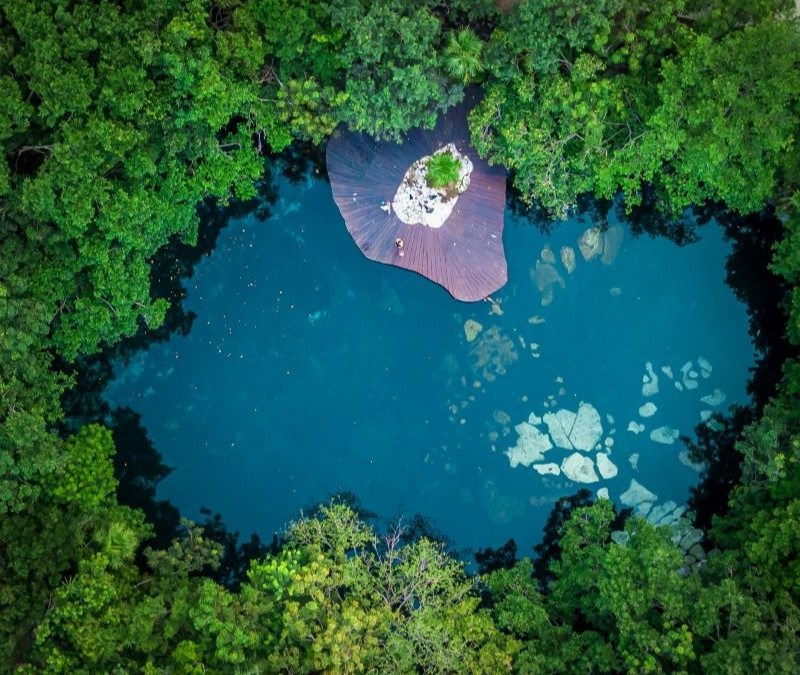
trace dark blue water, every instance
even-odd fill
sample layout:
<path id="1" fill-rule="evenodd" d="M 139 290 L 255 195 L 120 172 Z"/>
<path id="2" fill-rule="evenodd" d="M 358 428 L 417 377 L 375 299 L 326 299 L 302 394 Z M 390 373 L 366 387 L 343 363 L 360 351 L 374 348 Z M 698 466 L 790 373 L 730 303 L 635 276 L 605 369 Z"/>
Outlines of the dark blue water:
<path id="1" fill-rule="evenodd" d="M 357 493 L 364 506 L 387 517 L 423 513 L 459 547 L 495 546 L 515 536 L 523 553 L 540 538 L 542 525 L 556 497 L 582 487 L 560 476 L 541 476 L 523 465 L 512 469 L 504 452 L 517 441 L 514 426 L 535 414 L 590 403 L 599 411 L 619 475 L 587 487 L 606 487 L 616 499 L 634 478 L 665 500 L 684 501 L 699 475 L 678 460 L 681 444 L 663 445 L 650 441 L 649 431 L 664 424 L 689 435 L 706 406 L 699 399 L 717 388 L 727 394 L 724 405 L 746 401 L 745 384 L 754 357 L 743 308 L 724 283 L 724 262 L 729 250 L 717 225 L 702 227 L 699 242 L 682 248 L 664 239 L 632 238 L 626 229 L 619 253 L 611 264 L 579 258 L 572 275 L 556 262 L 565 287 L 554 286 L 552 302 L 546 307 L 530 273 L 544 245 L 573 247 L 590 222 L 567 222 L 547 236 L 507 214 L 505 236 L 510 282 L 495 295 L 502 315 L 488 303 L 458 304 L 441 288 L 416 275 L 366 260 L 351 241 L 325 181 L 312 181 L 299 186 L 281 182 L 274 216 L 264 224 L 249 218 L 234 222 L 222 233 L 213 255 L 199 265 L 185 305 L 199 315 L 190 334 L 144 352 L 117 376 L 106 394 L 111 402 L 139 410 L 151 437 L 174 472 L 162 483 L 158 496 L 172 500 L 187 516 L 197 517 L 201 505 L 219 511 L 230 528 L 270 536 L 307 506 L 345 489 Z M 678 381 L 682 364 L 692 360 L 699 388 L 680 392 L 659 368 L 669 365 Z M 641 393 L 646 361 L 660 377 L 660 393 L 646 399 Z M 476 319 L 484 328 L 475 343 L 466 343 L 465 320 Z M 643 421 L 636 411 L 647 399 L 658 405 L 657 414 Z M 500 366 L 476 367 L 480 348 L 499 359 Z M 543 461 L 559 463 L 569 453 L 554 447 Z M 696 361 L 702 354 L 714 368 L 704 379 Z M 647 425 L 638 437 L 625 429 L 631 419 Z M 637 471 L 628 462 L 632 453 L 640 454 Z"/>

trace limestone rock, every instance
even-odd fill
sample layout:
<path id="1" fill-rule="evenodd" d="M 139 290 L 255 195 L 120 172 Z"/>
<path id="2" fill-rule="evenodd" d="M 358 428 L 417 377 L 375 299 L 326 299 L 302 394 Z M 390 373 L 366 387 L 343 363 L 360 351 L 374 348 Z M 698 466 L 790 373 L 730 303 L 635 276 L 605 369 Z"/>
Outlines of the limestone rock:
<path id="1" fill-rule="evenodd" d="M 648 362 L 644 365 L 648 374 L 643 377 L 642 396 L 649 397 L 659 393 L 659 379 L 653 368 L 652 363 Z"/>
<path id="2" fill-rule="evenodd" d="M 630 421 L 628 425 L 627 430 L 637 435 L 645 430 L 645 425 L 639 423 L 635 421 Z"/>
<path id="3" fill-rule="evenodd" d="M 650 431 L 650 439 L 655 442 L 663 444 L 672 444 L 680 437 L 680 432 L 676 429 L 667 426 L 663 426 Z"/>
<path id="4" fill-rule="evenodd" d="M 609 265 L 614 261 L 621 247 L 624 235 L 624 229 L 620 226 L 616 225 L 610 227 L 603 235 L 603 250 L 601 258 L 602 263 Z"/>
<path id="5" fill-rule="evenodd" d="M 517 444 L 508 449 L 505 453 L 509 459 L 512 468 L 519 465 L 528 466 L 543 459 L 545 453 L 553 447 L 549 437 L 534 426 L 526 422 L 522 422 L 514 428 L 518 434 Z"/>
<path id="6" fill-rule="evenodd" d="M 704 469 L 706 465 L 702 462 L 698 463 L 692 461 L 688 450 L 684 450 L 679 453 L 678 457 L 681 464 L 698 472 L 700 472 Z"/>
<path id="7" fill-rule="evenodd" d="M 598 499 L 610 499 L 609 492 L 607 487 L 604 487 L 597 490 L 596 495 Z"/>
<path id="8" fill-rule="evenodd" d="M 554 443 L 557 447 L 570 450 L 573 446 L 569 439 L 569 434 L 574 426 L 577 414 L 563 408 L 555 413 L 547 413 L 543 416 L 543 420 L 546 425 Z"/>
<path id="9" fill-rule="evenodd" d="M 668 501 L 653 508 L 648 515 L 648 521 L 655 525 L 664 524 L 673 521 L 670 517 L 678 505 L 673 501 Z"/>
<path id="10" fill-rule="evenodd" d="M 534 464 L 533 467 L 534 470 L 541 475 L 560 475 L 560 469 L 557 463 L 546 463 L 544 464 Z"/>
<path id="11" fill-rule="evenodd" d="M 555 265 L 556 259 L 554 254 L 549 244 L 545 244 L 541 252 L 540 257 L 543 262 L 551 265 Z"/>
<path id="12" fill-rule="evenodd" d="M 553 287 L 557 285 L 565 289 L 565 282 L 563 278 L 554 266 L 554 265 L 537 260 L 535 267 L 531 268 L 530 273 L 531 278 L 534 282 L 542 295 L 541 305 L 545 306 L 549 305 L 554 296 Z"/>
<path id="13" fill-rule="evenodd" d="M 459 152 L 454 144 L 451 143 L 434 151 L 434 155 L 449 152 L 459 161 L 461 166 L 457 183 L 452 192 L 429 187 L 427 183 L 427 165 L 432 155 L 427 155 L 414 162 L 406 172 L 395 194 L 391 204 L 396 216 L 403 222 L 409 224 L 418 224 L 433 228 L 440 228 L 449 217 L 460 195 L 468 188 L 473 165 L 468 156 Z"/>
<path id="14" fill-rule="evenodd" d="M 588 457 L 578 452 L 577 451 L 562 461 L 561 469 L 565 476 L 571 480 L 581 483 L 594 483 L 600 480 L 595 471 L 593 461 Z"/>
<path id="15" fill-rule="evenodd" d="M 703 538 L 704 534 L 703 531 L 696 528 L 692 528 L 681 538 L 679 546 L 686 551 L 690 550 L 692 546 L 699 543 Z"/>
<path id="16" fill-rule="evenodd" d="M 574 249 L 564 245 L 560 250 L 561 261 L 568 274 L 572 274 L 576 268 L 576 257 Z"/>
<path id="17" fill-rule="evenodd" d="M 701 398 L 701 401 L 706 404 L 715 407 L 720 405 L 726 401 L 726 394 L 716 387 L 712 393 Z"/>
<path id="18" fill-rule="evenodd" d="M 604 479 L 610 479 L 615 477 L 618 472 L 618 468 L 609 458 L 608 454 L 604 453 L 597 453 L 596 459 L 597 467 L 601 477 Z"/>
<path id="19" fill-rule="evenodd" d="M 638 471 L 639 453 L 632 453 L 629 457 L 628 459 L 629 463 L 633 469 Z"/>
<path id="20" fill-rule="evenodd" d="M 662 366 L 661 369 L 662 373 L 669 379 L 673 379 L 673 373 L 672 368 L 668 365 L 666 366 Z"/>
<path id="21" fill-rule="evenodd" d="M 578 247 L 585 261 L 588 261 L 601 254 L 603 249 L 602 230 L 598 227 L 593 227 L 588 229 L 582 234 L 578 240 Z"/>
<path id="22" fill-rule="evenodd" d="M 473 342 L 481 331 L 483 330 L 483 325 L 476 321 L 472 319 L 468 319 L 464 325 L 464 330 L 467 342 Z"/>
<path id="23" fill-rule="evenodd" d="M 711 374 L 713 369 L 712 366 L 708 360 L 702 356 L 699 356 L 697 360 L 698 365 L 704 377 L 707 377 Z"/>
<path id="24" fill-rule="evenodd" d="M 704 422 L 711 418 L 713 411 L 709 410 L 701 410 L 700 413 L 700 419 Z"/>
<path id="25" fill-rule="evenodd" d="M 603 432 L 602 422 L 599 413 L 591 404 L 580 402 L 574 423 L 572 429 L 569 433 L 569 439 L 575 449 L 589 451 L 596 445 L 602 436 Z"/>
<path id="26" fill-rule="evenodd" d="M 652 417 L 657 411 L 657 406 L 651 402 L 647 402 L 639 408 L 639 415 L 644 418 Z"/>
<path id="27" fill-rule="evenodd" d="M 620 496 L 620 500 L 623 505 L 631 507 L 635 507 L 642 503 L 649 502 L 651 503 L 657 500 L 657 496 L 635 480 L 631 479 L 628 489 Z"/>
<path id="28" fill-rule="evenodd" d="M 645 517 L 647 516 L 653 505 L 653 502 L 649 501 L 644 501 L 637 504 L 634 508 L 634 514 L 638 516 Z"/>

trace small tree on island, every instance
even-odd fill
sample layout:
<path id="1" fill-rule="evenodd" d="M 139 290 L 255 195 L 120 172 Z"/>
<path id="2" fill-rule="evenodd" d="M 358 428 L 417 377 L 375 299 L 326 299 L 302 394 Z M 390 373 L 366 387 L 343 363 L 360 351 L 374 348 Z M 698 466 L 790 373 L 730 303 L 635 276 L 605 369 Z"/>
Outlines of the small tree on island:
<path id="1" fill-rule="evenodd" d="M 434 155 L 427 160 L 426 175 L 426 181 L 429 187 L 436 189 L 445 189 L 454 187 L 457 183 L 459 179 L 462 166 L 461 161 L 450 152 L 446 151 Z"/>

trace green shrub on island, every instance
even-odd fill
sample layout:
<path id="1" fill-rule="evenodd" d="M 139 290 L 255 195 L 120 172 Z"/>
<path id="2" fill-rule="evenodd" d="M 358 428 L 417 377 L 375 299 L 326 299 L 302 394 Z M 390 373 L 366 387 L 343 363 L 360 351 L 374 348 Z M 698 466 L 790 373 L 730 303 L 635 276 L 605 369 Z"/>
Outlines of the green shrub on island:
<path id="1" fill-rule="evenodd" d="M 452 187 L 458 182 L 462 165 L 460 160 L 454 156 L 451 152 L 444 152 L 434 155 L 427 161 L 426 181 L 429 187 L 436 189 L 440 189 Z"/>

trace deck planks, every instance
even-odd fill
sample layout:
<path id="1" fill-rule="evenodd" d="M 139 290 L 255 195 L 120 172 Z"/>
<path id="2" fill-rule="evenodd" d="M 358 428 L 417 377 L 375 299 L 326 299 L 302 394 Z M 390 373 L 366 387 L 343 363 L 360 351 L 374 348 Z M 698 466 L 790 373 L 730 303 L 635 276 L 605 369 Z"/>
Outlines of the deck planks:
<path id="1" fill-rule="evenodd" d="M 458 300 L 471 302 L 485 299 L 507 282 L 507 269 L 502 239 L 506 173 L 502 167 L 492 166 L 478 157 L 469 142 L 467 115 L 480 99 L 480 91 L 469 89 L 463 102 L 442 116 L 433 130 L 414 129 L 407 134 L 402 144 L 378 141 L 364 134 L 340 129 L 329 140 L 327 148 L 327 167 L 334 199 L 357 246 L 368 259 L 416 272 L 444 287 Z M 452 213 L 442 227 L 438 229 L 403 223 L 393 213 L 387 213 L 380 208 L 381 199 L 390 202 L 407 170 L 413 162 L 450 142 L 454 143 L 461 153 L 468 155 L 473 164 L 470 186 L 460 195 Z M 395 245 L 396 238 L 404 239 L 403 257 Z"/>

